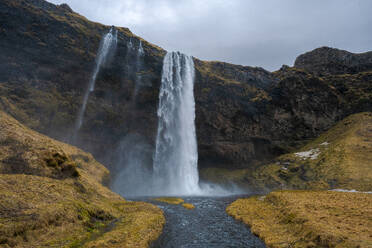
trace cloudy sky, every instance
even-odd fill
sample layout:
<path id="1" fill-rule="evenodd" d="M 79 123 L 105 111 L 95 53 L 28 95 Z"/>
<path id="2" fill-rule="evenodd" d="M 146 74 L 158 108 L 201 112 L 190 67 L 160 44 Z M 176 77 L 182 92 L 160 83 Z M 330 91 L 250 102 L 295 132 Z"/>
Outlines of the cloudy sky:
<path id="1" fill-rule="evenodd" d="M 219 60 L 239 64 L 262 67 L 269 70 L 275 70 L 280 68 L 282 64 L 293 65 L 294 59 L 300 54 L 320 46 L 330 46 L 356 52 L 372 51 L 372 1 L 366 0 L 271 0 L 47 0 L 54 3 L 67 3 L 75 11 L 85 16 L 91 20 L 109 25 L 128 27 L 134 33 L 155 44 L 160 46 L 169 51 L 175 50 L 183 52 L 205 60 Z"/>

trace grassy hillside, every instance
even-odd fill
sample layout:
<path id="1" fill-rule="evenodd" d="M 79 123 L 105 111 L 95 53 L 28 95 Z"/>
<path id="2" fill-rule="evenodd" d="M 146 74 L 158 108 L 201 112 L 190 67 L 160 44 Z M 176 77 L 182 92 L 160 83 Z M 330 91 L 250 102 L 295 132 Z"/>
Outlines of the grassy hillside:
<path id="1" fill-rule="evenodd" d="M 260 188 L 322 189 L 337 188 L 354 189 L 364 191 L 372 191 L 372 113 L 360 113 L 349 116 L 343 120 L 326 132 L 300 149 L 291 153 L 285 154 L 275 159 L 272 163 L 264 165 L 253 172 L 249 170 L 237 170 L 233 171 L 213 169 L 209 169 L 202 172 L 202 177 L 226 183 L 230 181 L 243 185 L 254 185 Z"/>
<path id="2" fill-rule="evenodd" d="M 283 191 L 270 193 L 268 196 L 255 197 L 247 199 L 240 199 L 234 202 L 227 208 L 227 212 L 237 219 L 242 221 L 251 227 L 252 232 L 259 236 L 270 247 L 276 248 L 299 247 L 361 247 L 372 247 L 372 194 L 360 193 L 350 193 L 327 191 Z"/>
<path id="3" fill-rule="evenodd" d="M 25 127 L 7 114 L 0 112 L 0 247 L 146 247 L 159 236 L 165 221 L 161 210 L 151 204 L 136 202 L 128 202 L 101 184 L 108 179 L 108 170 L 96 161 L 91 155 L 76 148 L 49 138 Z"/>
<path id="4" fill-rule="evenodd" d="M 262 184 L 270 184 L 274 185 L 300 189 L 311 188 L 319 189 L 338 188 L 354 189 L 364 191 L 372 191 L 372 113 L 360 113 L 348 117 L 339 123 L 316 139 L 312 141 L 298 151 L 281 156 L 273 163 L 262 167 L 254 173 L 254 177 L 258 179 Z"/>

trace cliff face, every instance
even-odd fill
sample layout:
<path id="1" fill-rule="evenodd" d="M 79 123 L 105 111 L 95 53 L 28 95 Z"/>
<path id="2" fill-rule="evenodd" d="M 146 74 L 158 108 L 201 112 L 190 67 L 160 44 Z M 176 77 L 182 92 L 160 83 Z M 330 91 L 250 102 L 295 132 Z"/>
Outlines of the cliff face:
<path id="1" fill-rule="evenodd" d="M 0 69 L 0 93 L 1 97 L 0 107 L 27 125 L 50 136 L 63 140 L 68 141 L 73 129 L 77 113 L 82 103 L 82 97 L 88 85 L 95 62 L 96 53 L 102 36 L 107 33 L 110 27 L 91 22 L 64 7 L 57 7 L 42 0 L 28 1 L 6 1 L 0 3 L 1 30 L 0 35 L 1 62 Z M 122 136 L 129 132 L 138 132 L 152 141 L 157 122 L 156 111 L 162 64 L 162 58 L 164 51 L 144 41 L 143 45 L 145 52 L 144 58 L 138 61 L 136 50 L 139 46 L 140 38 L 133 35 L 128 29 L 118 28 L 118 44 L 115 56 L 101 71 L 96 82 L 96 89 L 89 99 L 82 129 L 79 135 L 80 139 L 79 144 L 96 155 L 101 161 L 105 156 L 103 150 L 113 150 Z M 137 74 L 141 75 L 141 83 L 136 85 Z M 134 92 L 138 88 L 138 94 L 134 98 Z M 133 48 L 128 48 L 129 43 L 133 43 Z"/>
<path id="2" fill-rule="evenodd" d="M 289 150 L 316 136 L 346 115 L 371 109 L 371 89 L 372 73 L 370 69 L 371 53 L 357 55 L 329 48 L 322 48 L 299 57 L 293 68 L 285 66 L 277 72 L 271 73 L 263 69 L 235 65 L 219 62 L 206 62 L 195 59 L 196 76 L 195 83 L 196 111 L 196 124 L 198 139 L 199 167 L 212 167 L 238 168 L 255 166 Z M 90 77 L 100 40 L 110 27 L 91 22 L 74 12 L 66 5 L 56 6 L 41 0 L 26 1 L 22 0 L 5 0 L 0 2 L 0 108 L 34 129 L 61 140 L 68 141 Z M 137 37 L 126 28 L 118 28 L 118 45 L 114 58 L 99 72 L 95 90 L 90 96 L 82 128 L 79 134 L 78 145 L 91 152 L 100 160 L 113 167 L 116 159 L 112 156 L 122 140 L 131 135 L 139 135 L 147 147 L 153 147 L 157 128 L 157 109 L 163 57 L 166 51 Z M 139 58 L 137 52 L 141 40 L 146 54 Z M 151 162 L 152 150 L 148 149 L 143 155 Z M 342 59 L 345 53 L 352 59 Z"/>
<path id="3" fill-rule="evenodd" d="M 372 71 L 372 52 L 369 52 L 357 54 L 351 53 L 347 51 L 329 48 L 330 47 L 322 47 L 309 52 L 304 54 L 298 57 L 295 62 L 295 67 L 304 69 L 308 71 L 318 75 L 333 74 L 354 74 L 359 73 L 365 71 Z"/>

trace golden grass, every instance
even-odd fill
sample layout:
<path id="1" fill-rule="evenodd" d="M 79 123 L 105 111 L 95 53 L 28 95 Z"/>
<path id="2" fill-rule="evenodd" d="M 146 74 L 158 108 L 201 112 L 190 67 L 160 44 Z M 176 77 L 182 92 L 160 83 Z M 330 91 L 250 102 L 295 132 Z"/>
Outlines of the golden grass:
<path id="1" fill-rule="evenodd" d="M 264 166 L 256 172 L 255 177 L 268 181 L 274 181 L 280 184 L 286 185 L 292 188 L 317 189 L 325 189 L 339 187 L 349 189 L 356 189 L 362 191 L 372 191 L 372 113 L 361 113 L 349 116 L 329 130 L 296 152 L 308 151 L 312 149 L 319 149 L 319 155 L 314 159 L 306 158 L 302 158 L 293 153 L 283 155 L 279 157 L 275 163 Z"/>
<path id="2" fill-rule="evenodd" d="M 260 188 L 323 189 L 337 188 L 354 189 L 362 191 L 372 191 L 372 113 L 368 112 L 351 115 L 341 121 L 329 130 L 297 151 L 280 156 L 271 163 L 264 165 L 253 171 L 249 169 L 233 170 L 210 168 L 201 171 L 201 176 L 205 179 L 220 183 L 227 183 L 230 181 L 242 186 L 250 184 Z M 294 153 L 308 151 L 312 149 L 319 149 L 319 156 L 313 159 L 299 157 Z"/>
<path id="3" fill-rule="evenodd" d="M 291 247 L 372 247 L 372 195 L 363 193 L 348 193 L 328 191 L 280 191 L 271 193 L 265 197 L 254 197 L 246 199 L 240 199 L 232 203 L 226 210 L 229 214 L 237 219 L 242 221 L 251 227 L 252 232 L 259 236 L 270 247 L 278 248 Z"/>
<path id="4" fill-rule="evenodd" d="M 156 201 L 165 203 L 175 205 L 181 205 L 185 208 L 190 210 L 195 208 L 195 206 L 193 204 L 189 203 L 185 203 L 183 199 L 182 198 L 170 197 L 162 197 L 158 198 L 152 199 Z"/>
<path id="5" fill-rule="evenodd" d="M 189 203 L 184 203 L 181 205 L 185 208 L 190 210 L 195 209 L 195 206 L 193 204 Z"/>
<path id="6" fill-rule="evenodd" d="M 0 247 L 136 247 L 148 247 L 160 234 L 165 221 L 162 211 L 154 205 L 138 202 L 127 202 L 120 196 L 112 192 L 102 184 L 108 178 L 108 170 L 100 164 L 89 154 L 82 151 L 75 147 L 59 142 L 37 133 L 25 127 L 9 116 L 0 111 Z"/>
<path id="7" fill-rule="evenodd" d="M 153 200 L 166 203 L 171 204 L 177 205 L 180 204 L 184 203 L 184 200 L 182 198 L 170 197 L 160 197 L 162 198 L 157 198 L 153 199 Z"/>
<path id="8" fill-rule="evenodd" d="M 84 247 L 108 247 L 112 248 L 133 247 L 149 247 L 153 241 L 157 239 L 162 231 L 163 225 L 166 223 L 161 210 L 155 206 L 148 203 L 140 202 L 128 202 L 125 204 L 121 204 L 119 208 L 124 214 L 119 218 L 113 229 L 92 241 L 87 242 Z"/>

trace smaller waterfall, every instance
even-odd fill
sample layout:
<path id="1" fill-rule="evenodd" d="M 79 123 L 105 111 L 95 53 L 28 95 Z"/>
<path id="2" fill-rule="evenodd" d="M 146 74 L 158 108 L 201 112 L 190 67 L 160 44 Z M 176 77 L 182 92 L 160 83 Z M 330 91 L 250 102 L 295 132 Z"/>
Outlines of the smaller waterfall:
<path id="1" fill-rule="evenodd" d="M 142 86 L 142 81 L 141 68 L 143 65 L 143 57 L 145 54 L 141 39 L 140 41 L 139 39 L 139 43 L 137 51 L 136 60 L 136 69 L 135 67 L 136 73 L 136 83 L 134 93 L 134 99 L 135 99 L 141 86 Z"/>
<path id="2" fill-rule="evenodd" d="M 129 49 L 133 49 L 133 47 L 132 38 L 130 38 L 128 43 L 127 44 L 127 48 Z"/>
<path id="3" fill-rule="evenodd" d="M 144 54 L 144 50 L 141 39 L 139 42 L 138 55 L 139 56 L 143 56 Z"/>
<path id="4" fill-rule="evenodd" d="M 102 65 L 105 65 L 109 54 L 110 54 L 110 52 L 115 50 L 117 45 L 117 30 L 112 27 L 108 33 L 104 36 L 99 49 L 97 57 L 96 64 L 90 83 L 90 92 L 94 91 L 96 79 Z"/>
<path id="5" fill-rule="evenodd" d="M 105 35 L 101 41 L 99 49 L 96 58 L 95 66 L 87 89 L 85 92 L 83 99 L 83 102 L 78 114 L 73 135 L 73 143 L 76 138 L 77 134 L 83 123 L 84 116 L 86 108 L 90 93 L 94 91 L 97 77 L 102 66 L 104 66 L 107 62 L 108 58 L 112 55 L 116 48 L 117 44 L 117 31 L 113 26 L 109 32 Z"/>
<path id="6" fill-rule="evenodd" d="M 194 65 L 192 57 L 179 53 L 172 52 L 167 54 L 164 59 L 158 110 L 158 129 L 154 162 L 154 180 L 155 186 L 161 194 L 199 194 L 200 191 L 198 183 L 199 179 L 197 167 L 198 156 L 195 123 L 194 77 Z"/>
<path id="7" fill-rule="evenodd" d="M 130 39 L 127 43 L 126 67 L 126 71 L 131 79 L 133 80 L 134 84 L 133 99 L 134 103 L 139 90 L 143 85 L 141 71 L 144 63 L 144 59 L 145 51 L 143 47 L 142 41 L 139 39 L 128 38 Z"/>

